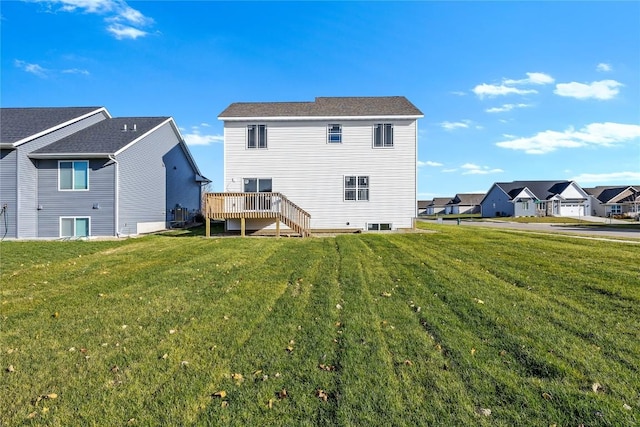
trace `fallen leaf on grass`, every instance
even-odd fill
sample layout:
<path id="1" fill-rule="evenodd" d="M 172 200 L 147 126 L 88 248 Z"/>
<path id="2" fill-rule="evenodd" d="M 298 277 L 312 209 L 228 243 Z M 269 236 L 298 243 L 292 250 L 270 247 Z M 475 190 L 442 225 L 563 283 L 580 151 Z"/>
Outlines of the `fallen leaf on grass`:
<path id="1" fill-rule="evenodd" d="M 159 358 L 165 360 L 168 358 L 168 354 L 166 353 L 164 354 Z"/>
<path id="2" fill-rule="evenodd" d="M 169 329 L 169 334 L 175 334 L 176 332 L 176 330 L 175 329 L 171 329 L 170 331 Z"/>
<path id="3" fill-rule="evenodd" d="M 244 379 L 243 375 L 239 373 L 235 373 L 231 374 L 231 379 L 237 382 L 242 382 Z"/>
<path id="4" fill-rule="evenodd" d="M 552 395 L 546 392 L 544 392 L 543 394 L 542 392 L 542 397 L 546 400 L 551 400 L 553 399 Z"/>
<path id="5" fill-rule="evenodd" d="M 32 419 L 36 417 L 37 415 L 37 411 L 32 411 L 34 412 L 29 413 L 27 416 L 28 419 Z"/>
<path id="6" fill-rule="evenodd" d="M 472 299 L 477 303 L 480 304 L 484 304 L 484 301 L 480 299 L 476 298 Z"/>
<path id="7" fill-rule="evenodd" d="M 623 406 L 623 409 L 627 410 L 631 410 L 632 408 L 631 406 L 625 403 Z"/>
<path id="8" fill-rule="evenodd" d="M 273 405 L 273 399 L 269 399 L 269 401 L 267 403 L 267 407 L 270 409 L 272 409 Z"/>
<path id="9" fill-rule="evenodd" d="M 413 362 L 411 360 L 407 359 L 404 362 L 404 364 L 407 366 L 412 366 L 413 364 Z"/>
<path id="10" fill-rule="evenodd" d="M 601 392 L 605 391 L 604 390 L 603 386 L 599 383 L 598 382 L 594 382 L 592 385 L 592 389 L 594 393 Z"/>
<path id="11" fill-rule="evenodd" d="M 484 416 L 490 416 L 492 412 L 491 409 L 485 408 L 478 408 L 477 411 L 478 414 Z"/>
<path id="12" fill-rule="evenodd" d="M 471 355 L 474 356 L 476 352 L 476 350 L 477 349 L 473 348 L 471 350 Z"/>
<path id="13" fill-rule="evenodd" d="M 111 372 L 116 373 L 119 371 L 119 367 L 116 365 L 115 365 L 111 368 Z"/>
<path id="14" fill-rule="evenodd" d="M 391 297 L 392 294 L 388 292 L 383 292 L 382 291 L 381 296 L 389 298 L 387 297 Z"/>
<path id="15" fill-rule="evenodd" d="M 44 413 L 48 413 L 49 412 L 49 408 L 47 407 L 43 407 L 41 411 L 44 415 Z"/>
<path id="16" fill-rule="evenodd" d="M 277 395 L 279 399 L 283 399 L 288 397 L 288 394 L 286 389 L 284 388 L 278 392 Z"/>
<path id="17" fill-rule="evenodd" d="M 224 408 L 228 407 L 229 405 L 228 401 L 222 401 L 221 403 L 221 407 Z"/>
<path id="18" fill-rule="evenodd" d="M 326 392 L 321 389 L 318 389 L 316 393 L 316 395 L 317 397 L 325 402 L 328 400 L 328 396 Z"/>
<path id="19" fill-rule="evenodd" d="M 319 364 L 318 366 L 321 370 L 328 371 L 335 371 L 335 366 L 322 364 Z"/>
<path id="20" fill-rule="evenodd" d="M 226 391 L 222 390 L 217 392 L 212 395 L 213 397 L 222 398 L 222 399 L 226 397 L 227 395 Z"/>
<path id="21" fill-rule="evenodd" d="M 7 369 L 5 370 L 9 373 L 11 373 L 15 372 L 15 370 L 13 366 L 14 365 L 9 365 Z"/>

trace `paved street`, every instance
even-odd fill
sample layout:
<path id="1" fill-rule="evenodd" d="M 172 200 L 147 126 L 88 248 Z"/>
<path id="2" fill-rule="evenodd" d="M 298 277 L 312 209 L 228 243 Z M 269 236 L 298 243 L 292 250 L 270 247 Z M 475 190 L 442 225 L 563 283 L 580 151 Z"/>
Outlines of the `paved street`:
<path id="1" fill-rule="evenodd" d="M 526 223 L 511 222 L 499 220 L 494 221 L 462 220 L 460 226 L 484 227 L 510 229 L 534 232 L 561 233 L 578 235 L 586 237 L 603 238 L 611 237 L 612 238 L 637 239 L 640 244 L 640 223 L 636 224 L 637 229 L 621 228 L 618 229 L 604 226 L 600 227 L 595 226 L 585 227 L 575 224 Z M 457 220 L 444 220 L 443 224 L 448 225 L 457 226 Z M 608 224 L 611 220 L 604 218 L 598 218 L 595 222 L 602 222 Z M 436 220 L 418 220 L 426 222 L 436 223 Z M 613 223 L 625 222 L 613 219 Z"/>

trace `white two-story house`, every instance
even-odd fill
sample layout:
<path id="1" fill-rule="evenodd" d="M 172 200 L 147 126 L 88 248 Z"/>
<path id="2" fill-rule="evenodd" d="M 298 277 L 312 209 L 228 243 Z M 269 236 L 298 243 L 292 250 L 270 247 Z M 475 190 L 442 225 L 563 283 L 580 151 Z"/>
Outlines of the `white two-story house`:
<path id="1" fill-rule="evenodd" d="M 314 102 L 281 102 L 233 103 L 218 116 L 224 123 L 224 193 L 216 193 L 209 216 L 226 219 L 227 230 L 262 230 L 279 229 L 280 223 L 302 233 L 329 230 L 393 230 L 413 227 L 416 210 L 417 119 L 423 117 L 423 113 L 403 96 L 387 97 L 317 97 Z"/>

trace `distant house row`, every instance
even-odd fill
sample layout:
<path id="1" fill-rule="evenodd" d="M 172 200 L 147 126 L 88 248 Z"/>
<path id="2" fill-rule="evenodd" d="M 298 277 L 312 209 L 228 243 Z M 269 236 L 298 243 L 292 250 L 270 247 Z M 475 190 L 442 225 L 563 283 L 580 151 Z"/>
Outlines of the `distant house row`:
<path id="1" fill-rule="evenodd" d="M 54 108 L 0 108 L 0 237 L 24 239 L 37 238 L 72 238 L 131 235 L 166 229 L 173 222 L 181 222 L 200 210 L 202 184 L 210 181 L 202 176 L 172 117 L 131 117 L 113 118 L 105 107 L 58 107 Z"/>
<path id="2" fill-rule="evenodd" d="M 519 181 L 494 183 L 486 194 L 458 194 L 452 198 L 437 198 L 427 201 L 419 201 L 418 212 L 423 215 L 478 213 L 483 217 L 493 217 L 508 216 L 512 217 L 533 216 L 564 216 L 568 217 L 595 216 L 605 217 L 612 216 L 638 217 L 640 213 L 640 185 L 602 186 L 584 188 L 574 181 Z"/>

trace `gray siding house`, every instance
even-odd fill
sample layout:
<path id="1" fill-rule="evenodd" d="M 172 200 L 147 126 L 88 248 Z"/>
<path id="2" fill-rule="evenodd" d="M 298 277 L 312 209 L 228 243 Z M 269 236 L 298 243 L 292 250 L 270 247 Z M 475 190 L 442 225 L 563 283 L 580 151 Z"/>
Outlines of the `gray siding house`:
<path id="1" fill-rule="evenodd" d="M 511 182 L 494 183 L 481 202 L 482 217 L 513 216 L 511 217 L 532 216 L 583 216 L 590 212 L 589 196 L 575 181 L 515 181 Z"/>
<path id="2" fill-rule="evenodd" d="M 0 236 L 11 238 L 54 238 L 133 235 L 164 229 L 187 212 L 192 214 L 200 210 L 201 184 L 209 181 L 201 175 L 173 119 L 169 117 L 141 117 L 113 118 L 104 107 L 54 108 L 0 108 L 0 178 L 0 202 L 4 218 L 0 218 Z"/>

